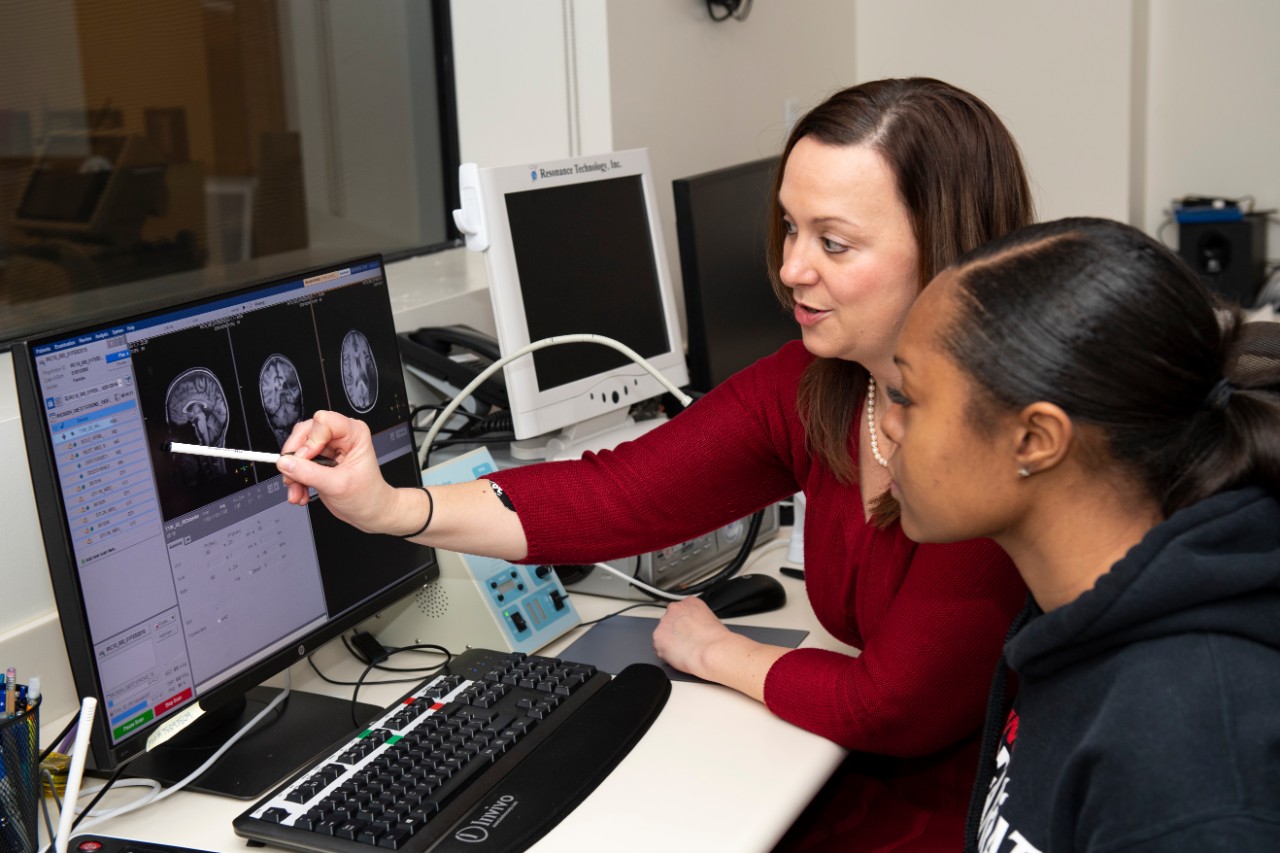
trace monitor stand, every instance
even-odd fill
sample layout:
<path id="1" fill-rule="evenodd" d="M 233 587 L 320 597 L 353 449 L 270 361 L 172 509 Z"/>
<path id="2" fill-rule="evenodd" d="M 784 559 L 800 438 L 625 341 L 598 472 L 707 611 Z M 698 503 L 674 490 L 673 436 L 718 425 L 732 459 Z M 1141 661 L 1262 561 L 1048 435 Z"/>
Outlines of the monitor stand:
<path id="1" fill-rule="evenodd" d="M 357 727 L 352 718 L 352 703 L 346 699 L 293 690 L 281 705 L 256 728 L 238 741 L 204 773 L 186 786 L 188 790 L 240 799 L 255 799 L 318 756 L 321 751 L 352 735 Z M 243 704 L 236 703 L 224 713 L 223 708 L 205 715 L 167 743 L 131 761 L 125 772 L 131 777 L 156 779 L 167 786 L 186 778 L 277 696 L 279 688 L 257 687 L 248 690 Z M 362 722 L 370 720 L 384 710 L 381 706 L 357 703 L 355 717 Z"/>

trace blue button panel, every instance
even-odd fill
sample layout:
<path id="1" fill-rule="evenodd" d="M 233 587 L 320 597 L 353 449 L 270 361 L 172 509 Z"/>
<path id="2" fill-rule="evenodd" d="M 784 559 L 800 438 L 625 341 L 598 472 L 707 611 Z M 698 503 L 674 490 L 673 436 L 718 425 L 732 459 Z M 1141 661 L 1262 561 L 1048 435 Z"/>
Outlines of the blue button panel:
<path id="1" fill-rule="evenodd" d="M 535 637 L 554 627 L 553 636 L 557 636 L 577 622 L 576 614 L 556 574 L 546 567 L 505 564 L 503 568 L 488 577 L 484 584 L 495 610 L 514 639 L 521 640 Z M 562 620 L 572 620 L 569 624 Z"/>
<path id="2" fill-rule="evenodd" d="M 515 565 L 498 559 L 471 555 L 459 555 L 475 583 L 482 591 L 491 612 L 511 641 L 512 651 L 534 652 L 579 624 L 581 620 L 556 573 L 548 566 Z M 469 481 L 497 470 L 488 449 L 480 448 L 422 472 L 427 486 Z"/>

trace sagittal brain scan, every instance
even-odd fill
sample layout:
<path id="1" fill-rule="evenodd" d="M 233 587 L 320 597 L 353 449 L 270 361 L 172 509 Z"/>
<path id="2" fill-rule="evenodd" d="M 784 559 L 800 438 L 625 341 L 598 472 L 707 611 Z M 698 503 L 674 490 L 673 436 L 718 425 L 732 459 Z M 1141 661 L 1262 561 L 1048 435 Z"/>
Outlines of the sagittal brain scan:
<path id="1" fill-rule="evenodd" d="M 173 440 L 209 446 L 224 446 L 229 416 L 227 399 L 222 384 L 211 370 L 203 367 L 194 367 L 183 372 L 170 383 L 165 395 L 165 409 L 169 432 Z M 226 460 L 208 457 L 180 454 L 177 464 L 178 477 L 187 485 L 196 485 L 224 475 L 226 471 Z"/>
<path id="2" fill-rule="evenodd" d="M 349 403 L 357 412 L 365 413 L 372 409 L 378 397 L 378 372 L 371 348 L 365 335 L 357 330 L 353 329 L 344 336 L 341 348 L 341 373 L 344 390 Z"/>
<path id="3" fill-rule="evenodd" d="M 261 402 L 269 424 L 279 444 L 283 446 L 293 427 L 301 418 L 303 410 L 303 399 L 301 383 L 296 367 L 286 356 L 272 353 L 264 362 L 259 373 L 259 390 Z"/>

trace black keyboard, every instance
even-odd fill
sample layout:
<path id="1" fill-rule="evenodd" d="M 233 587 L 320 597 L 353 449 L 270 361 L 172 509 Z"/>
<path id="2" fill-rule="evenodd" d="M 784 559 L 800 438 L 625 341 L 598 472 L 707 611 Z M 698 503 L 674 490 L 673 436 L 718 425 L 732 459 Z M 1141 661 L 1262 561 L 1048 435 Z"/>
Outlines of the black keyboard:
<path id="1" fill-rule="evenodd" d="M 367 727 L 322 752 L 317 759 L 234 820 L 234 832 L 253 841 L 297 850 L 357 853 L 375 848 L 412 851 L 455 850 L 516 851 L 532 845 L 581 802 L 634 746 L 663 708 L 672 687 L 660 668 L 636 663 L 612 678 L 590 666 L 537 656 L 472 649 L 454 658 L 441 673 L 422 682 Z"/>

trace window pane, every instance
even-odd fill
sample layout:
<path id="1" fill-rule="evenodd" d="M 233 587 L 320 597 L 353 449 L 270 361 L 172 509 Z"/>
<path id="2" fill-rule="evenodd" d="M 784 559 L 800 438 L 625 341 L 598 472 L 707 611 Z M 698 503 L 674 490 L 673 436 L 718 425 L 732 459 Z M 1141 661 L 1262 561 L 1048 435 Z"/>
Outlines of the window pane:
<path id="1" fill-rule="evenodd" d="M 447 213 L 455 206 L 456 136 L 445 0 L 58 0 L 36 3 L 0 0 L 0 341 L 129 310 L 143 309 L 368 252 L 398 256 L 455 244 Z"/>

